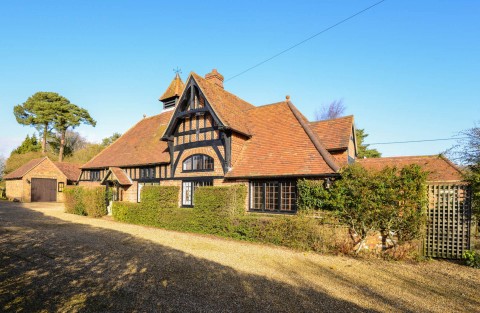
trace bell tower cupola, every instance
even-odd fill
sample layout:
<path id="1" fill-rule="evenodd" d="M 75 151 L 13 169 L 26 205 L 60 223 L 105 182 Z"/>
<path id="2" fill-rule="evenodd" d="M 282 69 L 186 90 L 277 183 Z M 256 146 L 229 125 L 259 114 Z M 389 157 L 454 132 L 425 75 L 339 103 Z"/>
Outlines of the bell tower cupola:
<path id="1" fill-rule="evenodd" d="M 181 78 L 180 77 L 179 72 L 178 70 L 174 78 L 164 93 L 159 99 L 163 104 L 163 109 L 165 109 L 174 108 L 177 104 L 179 98 L 185 86 Z"/>

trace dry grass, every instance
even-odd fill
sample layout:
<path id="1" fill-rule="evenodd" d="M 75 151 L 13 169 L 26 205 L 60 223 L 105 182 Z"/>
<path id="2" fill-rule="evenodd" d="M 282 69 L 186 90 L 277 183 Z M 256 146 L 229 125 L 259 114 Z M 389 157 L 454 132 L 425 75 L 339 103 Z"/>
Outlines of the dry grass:
<path id="1" fill-rule="evenodd" d="M 0 310 L 7 311 L 185 311 L 208 312 L 230 311 L 241 312 L 263 311 L 274 312 L 328 311 L 417 312 L 476 312 L 480 310 L 480 298 L 478 288 L 480 271 L 445 261 L 432 261 L 420 263 L 389 262 L 378 260 L 366 260 L 310 253 L 303 253 L 275 247 L 119 223 L 105 219 L 95 219 L 63 213 L 63 208 L 58 205 L 30 205 L 28 210 L 17 204 L 0 202 Z"/>

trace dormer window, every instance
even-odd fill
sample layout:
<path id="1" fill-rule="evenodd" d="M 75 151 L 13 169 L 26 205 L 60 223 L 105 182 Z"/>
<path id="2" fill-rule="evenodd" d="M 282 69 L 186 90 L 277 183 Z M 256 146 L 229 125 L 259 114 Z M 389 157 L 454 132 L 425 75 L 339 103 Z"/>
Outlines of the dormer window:
<path id="1" fill-rule="evenodd" d="M 195 155 L 193 155 L 189 157 L 183 162 L 183 166 L 182 168 L 184 172 L 205 171 L 213 171 L 214 169 L 214 162 L 213 158 L 207 155 L 199 154 Z"/>

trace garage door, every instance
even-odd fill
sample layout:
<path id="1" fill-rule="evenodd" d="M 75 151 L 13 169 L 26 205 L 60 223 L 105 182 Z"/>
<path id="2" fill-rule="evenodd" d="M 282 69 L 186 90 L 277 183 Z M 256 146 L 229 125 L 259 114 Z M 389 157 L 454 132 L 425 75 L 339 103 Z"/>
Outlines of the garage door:
<path id="1" fill-rule="evenodd" d="M 31 178 L 31 202 L 56 202 L 57 191 L 56 193 L 57 180 L 55 179 L 35 178 Z"/>

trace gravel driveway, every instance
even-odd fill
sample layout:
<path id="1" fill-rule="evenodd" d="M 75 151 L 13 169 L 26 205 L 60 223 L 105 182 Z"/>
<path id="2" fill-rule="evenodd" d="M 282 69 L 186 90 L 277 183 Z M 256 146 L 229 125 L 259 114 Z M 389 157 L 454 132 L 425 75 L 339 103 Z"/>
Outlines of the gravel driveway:
<path id="1" fill-rule="evenodd" d="M 62 204 L 18 204 L 0 201 L 0 311 L 37 312 L 41 311 L 96 312 L 355 312 L 414 312 L 476 312 L 480 311 L 480 293 L 478 286 L 480 271 L 444 261 L 433 261 L 416 264 L 357 259 L 298 252 L 275 247 L 119 223 L 105 219 L 95 219 L 63 213 Z"/>

